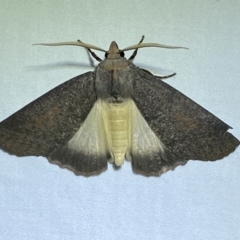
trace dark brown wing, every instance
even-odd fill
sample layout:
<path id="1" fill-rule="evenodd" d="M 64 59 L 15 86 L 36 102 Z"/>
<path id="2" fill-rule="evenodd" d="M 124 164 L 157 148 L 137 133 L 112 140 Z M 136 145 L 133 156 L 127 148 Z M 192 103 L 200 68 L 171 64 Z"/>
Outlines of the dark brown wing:
<path id="1" fill-rule="evenodd" d="M 88 169 L 88 165 L 94 165 L 94 162 L 90 164 L 89 163 L 83 164 L 86 159 L 86 156 L 72 156 L 73 154 L 68 155 L 65 151 L 66 158 L 50 159 L 49 156 L 63 147 L 72 137 L 79 128 L 88 115 L 96 100 L 95 85 L 94 86 L 95 76 L 92 71 L 76 77 L 60 85 L 29 104 L 0 123 L 0 148 L 11 154 L 19 156 L 27 156 L 31 155 L 48 157 L 50 161 L 52 160 L 59 165 L 70 169 L 76 173 L 85 172 L 96 172 L 106 167 L 107 163 L 107 159 L 105 159 L 101 166 L 96 165 L 91 168 L 93 169 Z M 67 158 L 71 155 L 72 159 Z M 87 159 L 89 162 L 91 159 Z"/>
<path id="2" fill-rule="evenodd" d="M 145 71 L 140 69 L 135 75 L 136 85 L 134 95 L 134 101 L 151 128 L 167 148 L 165 159 L 159 159 L 153 160 L 150 156 L 146 156 L 149 162 L 159 161 L 155 165 L 154 171 L 160 173 L 166 170 L 171 169 L 180 164 L 184 164 L 189 159 L 203 160 L 204 161 L 221 159 L 234 151 L 239 144 L 239 140 L 227 131 L 230 127 L 222 121 L 193 101 L 155 76 L 150 74 Z M 145 172 L 147 175 L 152 165 L 141 164 L 142 158 L 138 158 L 133 161 L 133 166 L 136 171 Z"/>

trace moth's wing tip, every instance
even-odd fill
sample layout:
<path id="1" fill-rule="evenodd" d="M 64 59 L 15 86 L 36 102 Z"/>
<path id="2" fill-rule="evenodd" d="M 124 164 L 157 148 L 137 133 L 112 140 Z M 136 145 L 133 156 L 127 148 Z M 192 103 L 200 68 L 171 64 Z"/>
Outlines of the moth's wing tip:
<path id="1" fill-rule="evenodd" d="M 222 144 L 222 149 L 220 157 L 217 157 L 212 160 L 214 161 L 219 159 L 223 159 L 227 157 L 231 154 L 239 147 L 240 143 L 239 139 L 238 139 L 231 133 L 227 131 L 226 131 L 221 138 L 223 143 Z"/>

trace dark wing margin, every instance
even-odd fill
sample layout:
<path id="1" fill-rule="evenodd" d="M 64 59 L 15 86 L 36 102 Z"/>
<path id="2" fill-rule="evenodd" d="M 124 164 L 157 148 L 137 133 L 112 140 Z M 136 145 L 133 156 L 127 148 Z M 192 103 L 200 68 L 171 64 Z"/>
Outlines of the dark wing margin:
<path id="1" fill-rule="evenodd" d="M 141 113 L 146 120 L 153 131 L 166 147 L 166 152 L 165 157 L 147 156 L 133 156 L 133 170 L 148 175 L 158 175 L 170 169 L 174 169 L 178 165 L 183 165 L 190 159 L 195 160 L 212 161 L 223 158 L 233 152 L 239 144 L 239 140 L 235 138 L 232 134 L 227 131 L 230 127 L 222 121 L 199 105 L 184 95 L 155 76 L 150 74 L 143 70 L 139 69 L 134 76 L 135 80 L 134 95 L 133 97 L 136 104 Z"/>
<path id="2" fill-rule="evenodd" d="M 82 174 L 90 172 L 99 172 L 106 168 L 107 164 L 107 159 L 101 159 L 101 164 L 97 163 L 98 159 L 96 160 L 96 164 L 92 163 L 90 164 L 90 168 L 88 167 L 90 159 L 86 161 L 86 156 L 74 156 L 74 161 L 71 159 L 50 159 L 50 154 L 65 147 L 63 146 L 68 142 L 83 123 L 94 104 L 97 98 L 95 90 L 95 76 L 94 72 L 89 72 L 76 77 L 56 87 L 24 107 L 0 123 L 0 148 L 9 153 L 19 156 L 43 156 L 48 158 L 50 162 L 56 163 L 61 167 L 67 168 L 78 174 Z"/>

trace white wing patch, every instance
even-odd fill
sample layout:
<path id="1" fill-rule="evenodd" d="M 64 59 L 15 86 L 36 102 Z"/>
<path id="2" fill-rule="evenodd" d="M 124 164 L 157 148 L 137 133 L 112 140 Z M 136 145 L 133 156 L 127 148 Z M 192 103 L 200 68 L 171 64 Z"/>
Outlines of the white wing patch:
<path id="1" fill-rule="evenodd" d="M 85 121 L 73 137 L 68 143 L 68 147 L 74 151 L 83 153 L 87 155 L 105 155 L 108 151 L 111 157 L 110 161 L 112 161 L 118 166 L 122 166 L 124 159 L 131 160 L 131 154 L 138 156 L 148 156 L 154 153 L 162 153 L 164 156 L 164 145 L 151 129 L 137 108 L 133 100 L 129 99 L 122 103 L 114 104 L 107 103 L 106 101 L 100 99 L 97 100 Z"/>
<path id="2" fill-rule="evenodd" d="M 165 147 L 161 140 L 157 137 L 139 111 L 137 107 L 134 102 L 131 100 L 132 117 L 131 115 L 132 125 L 131 130 L 132 134 L 131 141 L 131 151 L 133 155 L 140 156 L 144 156 L 148 157 L 149 156 L 153 154 L 151 153 L 161 153 L 163 156 Z"/>
<path id="3" fill-rule="evenodd" d="M 107 149 L 107 144 L 105 131 L 102 116 L 102 110 L 101 101 L 97 101 L 94 105 L 83 124 L 68 143 L 68 148 L 74 150 L 74 151 L 83 153 L 87 155 L 106 155 Z"/>

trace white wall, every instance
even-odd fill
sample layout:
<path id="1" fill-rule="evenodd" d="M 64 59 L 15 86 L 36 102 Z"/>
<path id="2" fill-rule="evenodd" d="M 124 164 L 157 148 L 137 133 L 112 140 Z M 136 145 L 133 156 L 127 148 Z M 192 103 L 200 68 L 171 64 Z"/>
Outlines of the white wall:
<path id="1" fill-rule="evenodd" d="M 147 69 L 156 74 L 177 72 L 177 76 L 167 81 L 172 85 L 203 106 L 234 128 L 230 131 L 240 139 L 240 113 L 239 109 L 240 97 L 240 73 L 239 69 L 240 51 L 240 2 L 236 0 L 188 0 L 136 1 L 118 0 L 58 1 L 54 0 L 10 1 L 0 0 L 0 49 L 1 57 L 0 74 L 0 122 L 4 119 L 50 89 L 65 81 L 90 69 L 90 64 L 85 50 L 77 47 L 32 47 L 32 43 L 74 40 L 78 39 L 107 49 L 112 40 L 116 40 L 121 48 L 137 43 L 142 35 L 146 36 L 145 42 L 158 42 L 164 44 L 184 46 L 191 50 L 140 49 L 135 64 Z M 223 160 L 211 163 L 191 161 L 184 167 L 179 167 L 173 172 L 168 172 L 159 178 L 148 178 L 133 174 L 130 163 L 126 163 L 119 171 L 115 171 L 110 164 L 108 170 L 99 176 L 87 178 L 83 177 L 76 177 L 73 173 L 50 164 L 43 158 L 32 157 L 18 158 L 0 151 L 0 238 L 5 240 L 22 239 L 139 239 L 162 239 L 166 240 L 185 239 L 203 240 L 210 239 L 224 240 L 240 238 L 240 158 L 240 148 Z"/>

